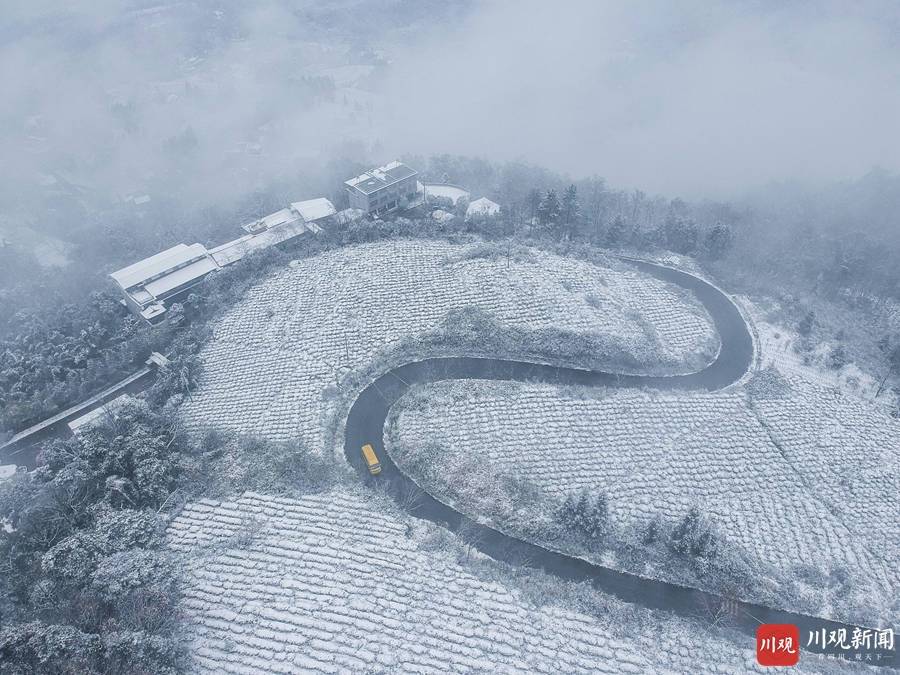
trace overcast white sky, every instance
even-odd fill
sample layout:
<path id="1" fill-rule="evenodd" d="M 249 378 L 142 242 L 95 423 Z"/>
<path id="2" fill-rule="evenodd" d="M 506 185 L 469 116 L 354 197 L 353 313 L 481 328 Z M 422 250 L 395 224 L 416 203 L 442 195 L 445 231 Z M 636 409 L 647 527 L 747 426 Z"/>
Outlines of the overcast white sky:
<path id="1" fill-rule="evenodd" d="M 900 170 L 900 2 L 761 2 L 663 1 L 633 2 L 500 0 L 486 3 L 465 22 L 441 28 L 427 46 L 399 54 L 384 125 L 399 147 L 503 157 L 523 157 L 576 175 L 597 173 L 620 185 L 689 196 L 724 196 L 770 180 L 795 179 L 814 181 L 858 177 L 875 165 Z"/>
<path id="2" fill-rule="evenodd" d="M 894 1 L 846 2 L 717 2 L 710 0 L 603 2 L 599 0 L 484 0 L 451 21 L 420 16 L 413 29 L 370 27 L 358 8 L 378 6 L 353 0 L 167 3 L 156 9 L 142 0 L 97 0 L 61 8 L 57 2 L 6 2 L 0 16 L 0 138 L 2 190 L 14 196 L 34 183 L 34 172 L 63 167 L 81 175 L 94 186 L 122 193 L 182 169 L 178 186 L 196 192 L 198 201 L 230 196 L 281 177 L 306 155 L 345 135 L 349 127 L 330 110 L 305 109 L 292 80 L 334 47 L 336 55 L 378 47 L 392 60 L 387 79 L 378 84 L 368 142 L 379 141 L 384 150 L 372 162 L 404 153 L 475 154 L 493 160 L 520 158 L 578 176 L 597 173 L 616 186 L 687 197 L 727 197 L 772 180 L 797 179 L 811 182 L 859 177 L 875 165 L 900 171 L 900 3 Z M 249 173 L 228 154 L 241 142 L 262 142 L 265 159 Z M 185 89 L 183 63 L 199 50 L 205 58 L 194 73 L 199 89 Z M 190 126 L 198 145 L 182 157 L 170 142 Z M 337 8 L 324 24 L 312 28 L 307 13 Z M 134 105 L 132 113 L 111 110 L 114 100 Z M 397 17 L 411 13 L 409 6 L 392 3 Z M 419 15 L 441 4 L 415 4 Z"/>

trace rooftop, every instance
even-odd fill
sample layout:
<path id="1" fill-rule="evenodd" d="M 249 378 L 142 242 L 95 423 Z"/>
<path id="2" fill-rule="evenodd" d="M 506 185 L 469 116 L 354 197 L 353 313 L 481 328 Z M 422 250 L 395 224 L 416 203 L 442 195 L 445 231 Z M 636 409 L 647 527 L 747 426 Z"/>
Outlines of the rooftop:
<path id="1" fill-rule="evenodd" d="M 191 245 L 179 244 L 114 272 L 109 275 L 124 289 L 127 289 L 145 282 L 176 267 L 195 259 L 205 257 L 207 252 L 202 244 L 196 243 Z"/>
<path id="2" fill-rule="evenodd" d="M 459 186 L 448 184 L 427 183 L 423 184 L 419 183 L 421 187 L 421 191 L 426 197 L 441 197 L 450 199 L 455 204 L 459 199 L 464 198 L 468 200 L 470 196 L 470 192 Z"/>
<path id="3" fill-rule="evenodd" d="M 247 232 L 252 233 L 291 223 L 299 218 L 298 214 L 288 207 L 266 216 L 241 227 Z"/>
<path id="4" fill-rule="evenodd" d="M 167 308 L 160 302 L 156 302 L 144 308 L 140 313 L 141 317 L 150 322 L 155 318 L 165 313 Z"/>
<path id="5" fill-rule="evenodd" d="M 173 291 L 185 285 L 201 278 L 210 272 L 218 269 L 216 262 L 204 250 L 204 256 L 198 260 L 178 269 L 169 272 L 146 284 L 144 288 L 157 299 L 161 299 Z"/>
<path id="6" fill-rule="evenodd" d="M 267 229 L 254 234 L 249 234 L 211 249 L 209 252 L 213 260 L 221 267 L 226 266 L 239 260 L 250 253 L 288 240 L 305 232 L 314 230 L 312 225 L 304 223 L 300 217 L 284 226 L 273 229 Z"/>
<path id="7" fill-rule="evenodd" d="M 326 198 L 322 197 L 314 199 L 291 203 L 291 209 L 302 217 L 304 221 L 309 222 L 318 220 L 335 214 L 336 210 L 332 203 Z"/>
<path id="8" fill-rule="evenodd" d="M 345 185 L 351 188 L 355 188 L 368 195 L 407 178 L 417 175 L 417 172 L 398 161 L 393 161 L 383 166 L 366 172 L 352 179 L 345 181 Z"/>
<path id="9" fill-rule="evenodd" d="M 500 212 L 500 205 L 487 198 L 483 197 L 473 201 L 468 206 L 466 214 L 467 216 L 480 215 L 494 215 Z"/>

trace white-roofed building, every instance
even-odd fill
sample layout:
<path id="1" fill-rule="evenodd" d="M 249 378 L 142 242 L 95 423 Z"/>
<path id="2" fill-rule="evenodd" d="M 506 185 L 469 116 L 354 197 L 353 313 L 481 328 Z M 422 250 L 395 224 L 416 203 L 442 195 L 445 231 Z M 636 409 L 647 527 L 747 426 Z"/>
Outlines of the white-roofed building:
<path id="1" fill-rule="evenodd" d="M 200 244 L 187 245 L 180 243 L 172 247 L 128 266 L 110 274 L 113 279 L 124 289 L 130 288 L 182 264 L 188 263 L 195 258 L 205 255 L 206 249 Z"/>
<path id="2" fill-rule="evenodd" d="M 304 233 L 319 233 L 323 225 L 336 215 L 336 209 L 327 198 L 322 197 L 293 203 L 288 207 L 241 227 L 249 234 L 209 250 L 210 255 L 221 268 L 237 261 L 252 252 L 287 241 Z"/>
<path id="3" fill-rule="evenodd" d="M 500 210 L 500 205 L 487 198 L 484 197 L 470 202 L 466 212 L 466 220 L 476 216 L 493 216 L 498 214 Z"/>
<path id="4" fill-rule="evenodd" d="M 255 234 L 269 230 L 294 225 L 298 223 L 317 226 L 309 228 L 316 232 L 322 221 L 334 215 L 336 210 L 332 203 L 326 198 L 321 197 L 314 199 L 291 203 L 289 207 L 280 210 L 274 213 L 242 226 L 244 230 L 250 234 Z M 301 228 L 301 232 L 306 230 Z"/>
<path id="5" fill-rule="evenodd" d="M 124 295 L 124 302 L 136 315 L 153 324 L 164 320 L 168 302 L 204 279 L 209 273 L 236 262 L 250 253 L 287 241 L 305 233 L 319 233 L 323 224 L 336 216 L 336 210 L 327 198 L 318 198 L 294 203 L 287 207 L 242 227 L 248 234 L 208 250 L 200 243 L 190 245 L 180 244 L 110 274 Z"/>
<path id="6" fill-rule="evenodd" d="M 273 228 L 265 229 L 253 234 L 248 234 L 209 250 L 210 255 L 221 268 L 238 261 L 245 256 L 251 253 L 289 240 L 304 233 L 320 231 L 314 224 L 307 224 L 299 217 L 290 222 Z"/>
<path id="7" fill-rule="evenodd" d="M 371 214 L 382 214 L 415 200 L 417 196 L 417 172 L 397 160 L 366 172 L 345 182 L 351 207 L 359 209 Z"/>
<path id="8" fill-rule="evenodd" d="M 300 219 L 300 215 L 296 213 L 290 208 L 285 208 L 243 226 L 241 228 L 250 234 L 254 234 L 259 232 L 278 227 L 292 224 Z"/>
<path id="9" fill-rule="evenodd" d="M 125 304 L 136 314 L 150 323 L 157 323 L 162 320 L 166 310 L 164 302 L 198 283 L 211 272 L 218 269 L 218 265 L 209 255 L 203 244 L 196 243 L 191 245 L 179 244 L 168 249 L 110 274 L 124 295 Z"/>
<path id="10" fill-rule="evenodd" d="M 438 197 L 448 199 L 455 205 L 461 199 L 469 200 L 471 194 L 465 189 L 459 186 L 450 184 L 427 183 L 425 184 L 419 183 L 418 186 L 423 195 L 425 202 L 428 202 L 429 198 Z"/>
<path id="11" fill-rule="evenodd" d="M 326 198 L 322 197 L 309 200 L 291 203 L 291 209 L 301 217 L 305 223 L 314 223 L 335 215 L 336 210 L 332 203 Z"/>

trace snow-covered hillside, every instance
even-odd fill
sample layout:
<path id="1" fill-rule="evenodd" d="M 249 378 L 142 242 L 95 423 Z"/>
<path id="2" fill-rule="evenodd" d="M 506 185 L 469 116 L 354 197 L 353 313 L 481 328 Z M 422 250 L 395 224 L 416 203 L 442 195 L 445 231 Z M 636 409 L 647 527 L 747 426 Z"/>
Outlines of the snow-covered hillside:
<path id="1" fill-rule="evenodd" d="M 529 672 L 552 673 L 743 672 L 756 670 L 752 637 L 652 613 L 609 599 L 597 616 L 564 607 L 562 597 L 589 607 L 592 590 L 557 583 L 550 598 L 526 578 L 516 578 L 489 561 L 463 564 L 433 526 L 386 512 L 384 506 L 371 504 L 372 494 L 345 490 L 295 499 L 277 498 L 248 493 L 230 502 L 199 501 L 188 505 L 169 526 L 169 548 L 181 554 L 185 566 L 183 603 L 194 673 L 383 672 Z"/>
<path id="2" fill-rule="evenodd" d="M 482 515 L 490 491 L 483 486 L 468 496 L 455 468 L 470 465 L 472 456 L 485 461 L 496 474 L 526 478 L 556 505 L 572 489 L 607 493 L 612 519 L 623 530 L 640 533 L 657 514 L 673 524 L 695 506 L 708 515 L 732 543 L 796 581 L 804 603 L 810 592 L 826 596 L 816 611 L 840 615 L 861 609 L 870 616 L 886 616 L 900 586 L 900 577 L 890 557 L 900 544 L 900 423 L 858 397 L 827 386 L 797 367 L 781 371 L 763 342 L 762 362 L 767 366 L 746 384 L 719 393 L 660 393 L 625 390 L 600 391 L 529 384 L 454 381 L 418 387 L 399 402 L 394 423 L 387 430 L 393 456 L 401 465 L 424 466 L 415 457 L 424 453 L 431 459 L 426 483 L 472 517 Z M 840 579 L 850 579 L 856 598 L 880 598 L 855 607 Z M 669 571 L 648 569 L 644 572 L 665 578 Z"/>
<path id="3" fill-rule="evenodd" d="M 281 440 L 298 437 L 311 447 L 322 447 L 322 420 L 329 411 L 322 391 L 348 371 L 364 366 L 402 340 L 434 330 L 451 310 L 472 306 L 488 312 L 505 325 L 519 329 L 553 328 L 606 337 L 644 363 L 657 363 L 670 370 L 692 370 L 712 360 L 719 342 L 708 316 L 694 299 L 671 286 L 616 263 L 604 267 L 535 250 L 514 251 L 510 261 L 483 245 L 454 245 L 441 241 L 409 240 L 364 245 L 330 252 L 293 264 L 254 287 L 222 320 L 202 355 L 204 371 L 201 387 L 182 408 L 188 428 L 218 426 Z"/>

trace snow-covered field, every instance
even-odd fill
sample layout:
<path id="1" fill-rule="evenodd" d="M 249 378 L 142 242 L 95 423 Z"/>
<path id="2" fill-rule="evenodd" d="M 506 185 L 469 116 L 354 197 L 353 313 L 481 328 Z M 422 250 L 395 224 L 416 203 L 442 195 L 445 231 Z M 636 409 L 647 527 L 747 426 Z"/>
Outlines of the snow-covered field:
<path id="1" fill-rule="evenodd" d="M 771 366 L 776 368 L 787 377 L 811 382 L 824 388 L 839 388 L 846 393 L 870 401 L 875 400 L 875 394 L 878 389 L 878 379 L 863 371 L 855 363 L 850 363 L 837 370 L 827 368 L 825 364 L 832 345 L 824 342 L 817 345 L 808 355 L 798 351 L 797 346 L 800 342 L 800 337 L 797 333 L 766 321 L 765 314 L 757 305 L 745 299 L 743 304 L 749 308 L 756 328 L 763 357 L 762 367 Z M 886 408 L 890 407 L 891 395 L 889 391 L 882 393 L 879 399 L 874 401 Z"/>
<path id="2" fill-rule="evenodd" d="M 69 253 L 70 245 L 59 239 L 37 231 L 25 225 L 14 217 L 0 214 L 0 242 L 8 241 L 31 251 L 40 265 L 44 267 L 64 267 L 70 262 Z"/>
<path id="3" fill-rule="evenodd" d="M 333 251 L 291 265 L 262 281 L 225 315 L 201 355 L 205 366 L 201 387 L 181 409 L 188 428 L 219 427 L 260 434 L 275 440 L 299 438 L 312 448 L 323 447 L 323 422 L 329 409 L 322 392 L 348 370 L 364 366 L 402 340 L 434 330 L 451 310 L 471 306 L 485 310 L 505 325 L 520 329 L 558 328 L 609 337 L 649 364 L 658 359 L 674 369 L 711 360 L 717 347 L 717 337 L 707 314 L 697 303 L 674 288 L 617 263 L 608 268 L 535 250 L 522 252 L 509 261 L 486 254 L 483 246 L 421 240 L 378 243 Z"/>
<path id="4" fill-rule="evenodd" d="M 795 333 L 763 320 L 761 311 L 751 304 L 761 344 L 761 368 L 772 368 L 782 375 L 793 389 L 790 396 L 756 397 L 756 405 L 773 438 L 792 465 L 799 467 L 810 486 L 847 527 L 866 541 L 875 555 L 889 561 L 900 549 L 900 423 L 886 415 L 892 407 L 892 393 L 888 390 L 875 397 L 880 381 L 851 362 L 837 370 L 820 366 L 831 346 L 822 343 L 813 350 L 811 364 L 795 347 L 800 337 Z"/>
<path id="5" fill-rule="evenodd" d="M 656 513 L 674 523 L 695 505 L 710 516 L 731 542 L 789 575 L 801 564 L 828 571 L 845 569 L 856 582 L 859 596 L 870 598 L 875 615 L 885 613 L 878 603 L 891 602 L 900 587 L 894 556 L 900 547 L 900 424 L 861 399 L 801 376 L 799 369 L 780 372 L 782 386 L 768 391 L 751 383 L 719 393 L 660 393 L 624 390 L 597 392 L 540 385 L 462 381 L 428 385 L 402 399 L 394 426 L 388 428 L 390 444 L 398 451 L 409 452 L 438 442 L 447 451 L 441 466 L 462 465 L 469 453 L 484 458 L 501 474 L 525 477 L 554 499 L 581 488 L 608 493 L 612 518 L 622 527 L 643 528 Z M 446 493 L 465 512 L 450 475 L 437 468 L 432 476 L 446 476 Z M 762 365 L 779 367 L 768 342 L 762 341 Z"/>
<path id="6" fill-rule="evenodd" d="M 449 467 L 465 465 L 465 454 L 478 454 L 501 474 L 527 478 L 543 492 L 560 501 L 570 490 L 606 491 L 612 517 L 620 527 L 643 530 L 656 513 L 675 523 L 694 505 L 710 516 L 731 542 L 787 573 L 799 565 L 811 565 L 826 571 L 843 566 L 876 598 L 891 598 L 898 587 L 895 568 L 888 563 L 889 551 L 897 552 L 898 490 L 896 451 L 886 449 L 900 445 L 900 431 L 883 422 L 866 432 L 868 419 L 838 405 L 819 409 L 801 401 L 784 409 L 769 400 L 760 405 L 760 417 L 786 439 L 783 455 L 740 392 L 721 394 L 659 394 L 620 391 L 603 398 L 572 398 L 571 392 L 547 386 L 462 381 L 430 385 L 400 415 L 390 437 L 393 448 L 422 448 L 437 442 L 447 451 L 433 473 L 446 479 L 445 492 L 453 495 L 457 507 L 475 517 L 454 489 L 457 478 Z M 793 414 L 807 414 L 806 423 L 794 424 Z M 402 465 L 404 456 L 391 452 Z M 824 421 L 830 411 L 836 419 Z"/>
<path id="7" fill-rule="evenodd" d="M 532 672 L 553 673 L 744 672 L 757 670 L 752 637 L 632 608 L 614 601 L 600 617 L 562 606 L 557 594 L 536 605 L 536 588 L 517 589 L 522 582 L 486 562 L 482 568 L 459 563 L 459 553 L 439 543 L 434 526 L 386 511 L 360 489 L 287 499 L 247 493 L 231 502 L 200 501 L 187 505 L 167 530 L 171 549 L 183 555 L 183 607 L 194 673 L 378 672 Z M 572 589 L 580 598 L 589 596 L 586 589 Z"/>

